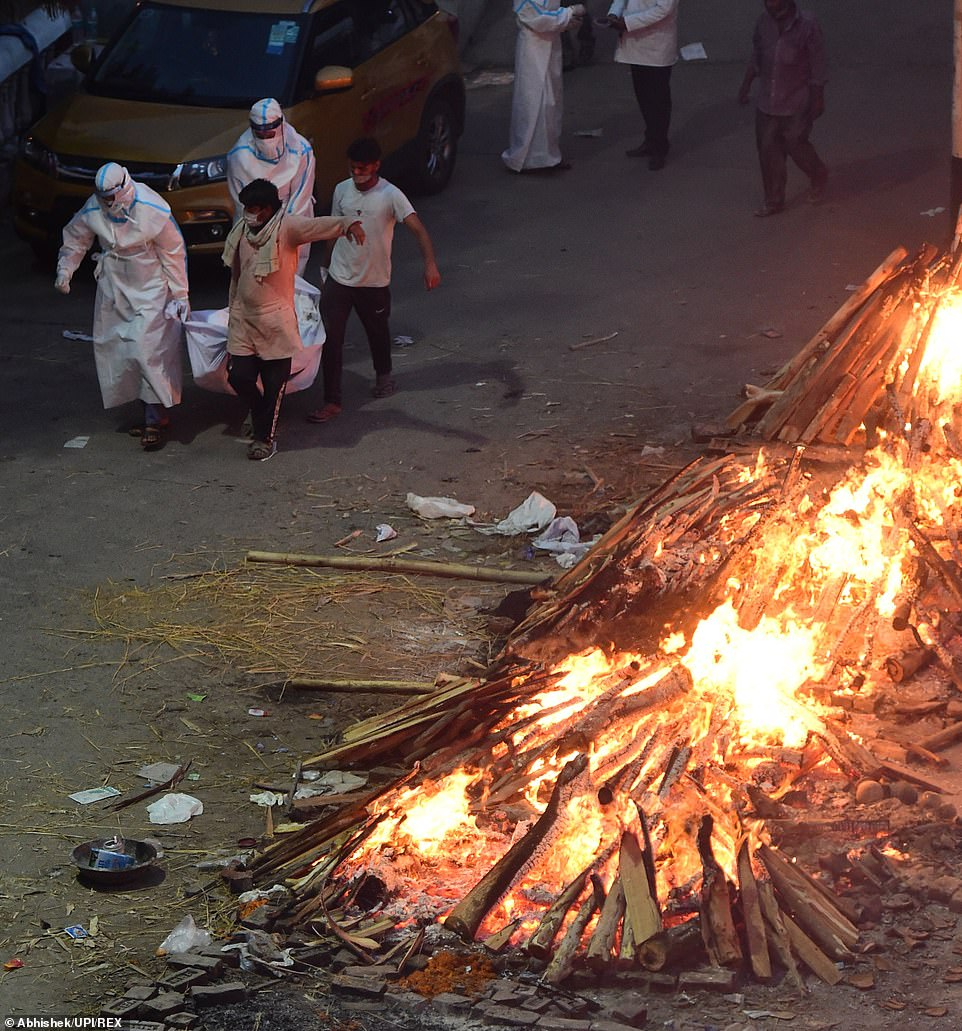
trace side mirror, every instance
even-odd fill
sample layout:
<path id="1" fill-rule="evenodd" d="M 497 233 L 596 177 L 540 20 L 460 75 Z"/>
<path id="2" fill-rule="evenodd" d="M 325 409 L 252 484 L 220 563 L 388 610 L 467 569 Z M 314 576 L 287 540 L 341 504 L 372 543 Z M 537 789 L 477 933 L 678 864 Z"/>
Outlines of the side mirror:
<path id="1" fill-rule="evenodd" d="M 316 74 L 314 82 L 315 93 L 331 93 L 345 90 L 353 87 L 353 71 L 349 68 L 343 66 L 329 65 L 320 69 Z"/>
<path id="2" fill-rule="evenodd" d="M 90 69 L 94 60 L 94 53 L 92 47 L 87 44 L 80 44 L 73 47 L 70 52 L 70 58 L 71 62 L 77 71 L 86 74 Z"/>

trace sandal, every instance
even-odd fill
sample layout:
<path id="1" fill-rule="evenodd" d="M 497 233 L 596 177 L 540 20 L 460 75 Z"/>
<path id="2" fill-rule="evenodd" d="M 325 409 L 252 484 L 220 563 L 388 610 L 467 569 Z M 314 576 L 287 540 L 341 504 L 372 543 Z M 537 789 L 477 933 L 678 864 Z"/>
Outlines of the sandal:
<path id="1" fill-rule="evenodd" d="M 247 454 L 249 459 L 255 461 L 265 461 L 271 458 L 277 451 L 276 442 L 268 442 L 253 440 L 249 446 Z"/>
<path id="2" fill-rule="evenodd" d="M 149 451 L 156 450 L 161 445 L 161 434 L 160 427 L 156 426 L 145 426 L 140 435 L 140 441 L 143 448 Z"/>
<path id="3" fill-rule="evenodd" d="M 385 376 L 378 376 L 375 385 L 372 390 L 373 397 L 378 398 L 384 398 L 389 397 L 396 393 L 397 388 L 394 379 L 389 375 Z"/>
<path id="4" fill-rule="evenodd" d="M 316 424 L 321 424 L 326 423 L 337 417 L 342 411 L 342 406 L 331 402 L 328 402 L 321 408 L 310 413 L 305 417 L 308 422 Z"/>

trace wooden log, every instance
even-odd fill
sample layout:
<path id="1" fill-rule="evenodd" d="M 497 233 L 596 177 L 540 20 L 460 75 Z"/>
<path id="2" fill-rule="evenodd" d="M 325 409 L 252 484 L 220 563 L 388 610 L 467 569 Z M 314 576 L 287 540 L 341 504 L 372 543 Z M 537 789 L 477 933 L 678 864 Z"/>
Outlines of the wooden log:
<path id="1" fill-rule="evenodd" d="M 697 848 L 702 860 L 703 873 L 700 895 L 700 925 L 703 941 L 711 963 L 717 966 L 734 966 L 742 961 L 742 953 L 731 910 L 731 899 L 728 880 L 712 854 L 711 837 L 714 820 L 709 814 L 702 818 L 697 837 Z"/>
<path id="2" fill-rule="evenodd" d="M 588 867 L 566 886 L 542 917 L 538 927 L 528 940 L 525 946 L 526 951 L 537 959 L 545 960 L 551 955 L 552 945 L 570 908 L 581 895 L 588 878 L 591 867 Z"/>
<path id="3" fill-rule="evenodd" d="M 771 389 L 784 389 L 814 354 L 838 334 L 866 302 L 888 279 L 892 277 L 908 256 L 907 250 L 901 246 L 894 249 L 887 257 L 856 289 L 798 353 L 786 363 L 766 386 Z"/>
<path id="4" fill-rule="evenodd" d="M 332 693 L 359 693 L 423 695 L 433 693 L 436 689 L 436 684 L 419 681 L 334 679 L 314 676 L 298 676 L 288 680 L 284 686 L 299 690 L 322 691 Z"/>
<path id="5" fill-rule="evenodd" d="M 806 994 L 807 990 L 798 970 L 787 929 L 784 924 L 783 915 L 778 906 L 772 884 L 766 879 L 756 880 L 759 904 L 769 932 L 768 940 L 777 958 L 785 968 L 789 976 L 801 995 Z"/>
<path id="6" fill-rule="evenodd" d="M 610 888 L 588 945 L 586 959 L 590 968 L 598 972 L 604 970 L 611 963 L 616 935 L 625 913 L 625 897 L 624 886 L 619 875 Z"/>
<path id="7" fill-rule="evenodd" d="M 650 864 L 650 842 L 644 851 L 633 833 L 626 831 L 621 837 L 619 865 L 620 876 L 626 903 L 625 925 L 631 928 L 632 939 L 636 946 L 641 946 L 662 929 L 662 918 L 653 881 L 653 868 Z"/>
<path id="8" fill-rule="evenodd" d="M 245 558 L 249 562 L 311 567 L 322 567 L 395 574 L 417 574 L 494 582 L 534 585 L 543 583 L 551 578 L 550 574 L 518 570 L 501 570 L 484 568 L 470 565 L 384 557 L 380 558 L 338 555 L 322 555 L 249 551 Z"/>
<path id="9" fill-rule="evenodd" d="M 883 667 L 886 673 L 893 682 L 900 683 L 908 679 L 931 662 L 933 655 L 932 650 L 925 648 L 915 648 L 902 651 L 885 659 L 883 663 Z M 903 715 L 907 714 L 897 705 L 894 710 Z M 936 702 L 934 707 L 939 708 L 945 703 Z M 919 715 L 924 714 L 917 711 L 911 714 Z M 930 706 L 934 703 L 923 703 Z M 935 711 L 930 708 L 924 711 Z"/>
<path id="10" fill-rule="evenodd" d="M 785 904 L 805 930 L 829 956 L 836 960 L 846 960 L 852 957 L 851 949 L 858 940 L 858 930 L 831 899 L 808 883 L 796 868 L 770 847 L 762 845 L 758 852 L 779 895 Z"/>
<path id="11" fill-rule="evenodd" d="M 755 978 L 765 983 L 771 980 L 772 971 L 764 920 L 758 896 L 758 889 L 751 863 L 751 857 L 747 840 L 743 840 L 738 850 L 736 863 L 738 878 L 738 885 L 750 961 Z"/>
<path id="12" fill-rule="evenodd" d="M 834 963 L 804 932 L 788 915 L 782 912 L 782 920 L 794 952 L 805 965 L 822 980 L 829 985 L 838 984 L 842 978 L 842 974 Z"/>
<path id="13" fill-rule="evenodd" d="M 482 943 L 486 949 L 494 953 L 499 953 L 508 945 L 512 937 L 521 925 L 524 918 L 518 917 L 506 925 L 498 931 L 485 938 Z"/>
<path id="14" fill-rule="evenodd" d="M 945 785 L 923 776 L 912 769 L 890 761 L 881 761 L 880 766 L 880 773 L 893 780 L 905 780 L 921 788 L 941 794 L 951 794 L 951 790 Z M 922 745 L 931 749 L 923 740 Z"/>
<path id="15" fill-rule="evenodd" d="M 604 891 L 599 881 L 592 877 L 593 889 L 581 905 L 575 917 L 568 928 L 545 971 L 543 979 L 548 984 L 557 985 L 563 982 L 573 970 L 575 955 L 580 945 L 587 926 L 594 914 L 604 904 Z"/>
<path id="16" fill-rule="evenodd" d="M 921 739 L 915 743 L 928 751 L 937 752 L 962 739 L 962 720 L 948 725 L 941 730 Z"/>
<path id="17" fill-rule="evenodd" d="M 588 760 L 586 756 L 580 755 L 565 765 L 557 779 L 545 810 L 531 828 L 519 839 L 450 913 L 443 922 L 445 926 L 467 940 L 472 940 L 484 917 L 492 907 L 508 890 L 542 844 L 549 836 L 570 787 L 587 770 Z"/>
<path id="18" fill-rule="evenodd" d="M 637 955 L 640 965 L 648 970 L 657 972 L 680 963 L 687 965 L 698 961 L 704 952 L 704 944 L 700 924 L 700 920 L 697 916 L 660 932 L 637 947 Z"/>

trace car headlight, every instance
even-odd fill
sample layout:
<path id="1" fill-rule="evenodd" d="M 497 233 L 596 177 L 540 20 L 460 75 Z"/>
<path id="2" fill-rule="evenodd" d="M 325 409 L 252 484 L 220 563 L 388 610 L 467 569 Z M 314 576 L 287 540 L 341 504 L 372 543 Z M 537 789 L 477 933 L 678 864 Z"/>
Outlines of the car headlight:
<path id="1" fill-rule="evenodd" d="M 21 157 L 29 164 L 41 169 L 50 176 L 55 176 L 57 172 L 57 162 L 56 155 L 48 148 L 31 136 L 27 136 L 21 141 L 20 151 Z"/>
<path id="2" fill-rule="evenodd" d="M 174 177 L 175 184 L 180 187 L 190 187 L 226 180 L 226 154 L 214 157 L 187 162 L 180 165 Z"/>

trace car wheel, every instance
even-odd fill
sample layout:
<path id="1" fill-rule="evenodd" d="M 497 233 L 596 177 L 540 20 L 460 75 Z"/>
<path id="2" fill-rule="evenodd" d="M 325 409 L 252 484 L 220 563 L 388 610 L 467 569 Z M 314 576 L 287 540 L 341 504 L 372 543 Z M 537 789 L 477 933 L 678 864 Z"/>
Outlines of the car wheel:
<path id="1" fill-rule="evenodd" d="M 437 193 L 444 189 L 450 180 L 456 160 L 458 140 L 452 106 L 444 98 L 437 97 L 429 101 L 424 113 L 415 146 L 415 156 L 411 173 L 413 187 L 418 193 L 427 194 Z"/>

